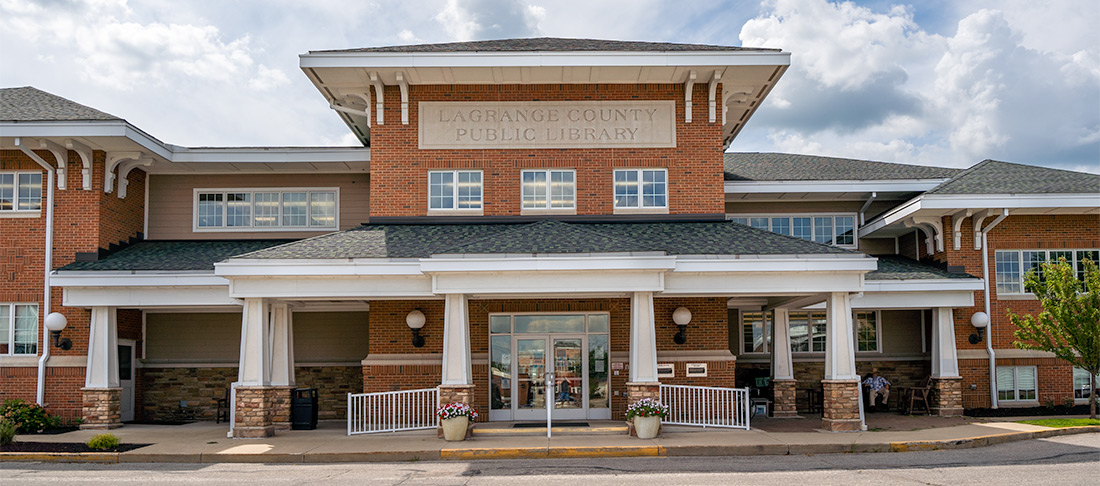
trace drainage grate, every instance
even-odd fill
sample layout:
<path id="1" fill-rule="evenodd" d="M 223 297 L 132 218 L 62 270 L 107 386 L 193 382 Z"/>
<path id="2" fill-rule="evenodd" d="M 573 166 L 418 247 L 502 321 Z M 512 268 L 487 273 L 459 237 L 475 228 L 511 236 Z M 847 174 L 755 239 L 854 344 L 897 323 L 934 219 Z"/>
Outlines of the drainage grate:
<path id="1" fill-rule="evenodd" d="M 553 422 L 551 427 L 587 427 L 590 425 L 586 422 Z M 512 428 L 545 428 L 546 424 L 544 423 L 536 423 L 515 423 Z"/>

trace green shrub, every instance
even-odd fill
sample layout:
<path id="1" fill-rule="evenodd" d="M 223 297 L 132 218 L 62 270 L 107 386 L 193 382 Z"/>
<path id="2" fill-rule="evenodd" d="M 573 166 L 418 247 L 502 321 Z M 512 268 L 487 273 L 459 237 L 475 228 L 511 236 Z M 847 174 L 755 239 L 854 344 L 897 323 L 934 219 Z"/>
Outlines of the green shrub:
<path id="1" fill-rule="evenodd" d="M 0 446 L 8 445 L 13 442 L 17 432 L 18 427 L 15 423 L 8 421 L 0 421 Z"/>
<path id="2" fill-rule="evenodd" d="M 59 425 L 60 420 L 50 416 L 48 412 L 43 408 L 36 404 L 17 399 L 5 401 L 0 407 L 0 421 L 5 421 L 17 424 L 18 433 L 34 433 L 52 427 Z"/>
<path id="3" fill-rule="evenodd" d="M 102 434 L 99 434 L 91 438 L 86 444 L 89 448 L 97 450 L 105 450 L 114 448 L 119 446 L 120 442 L 118 437 L 110 433 L 106 433 Z"/>

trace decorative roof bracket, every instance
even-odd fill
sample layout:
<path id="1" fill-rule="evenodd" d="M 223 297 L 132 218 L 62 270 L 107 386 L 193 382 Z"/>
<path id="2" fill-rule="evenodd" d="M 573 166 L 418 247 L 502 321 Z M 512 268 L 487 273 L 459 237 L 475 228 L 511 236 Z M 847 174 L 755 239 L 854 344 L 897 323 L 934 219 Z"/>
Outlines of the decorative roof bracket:
<path id="1" fill-rule="evenodd" d="M 40 149 L 47 150 L 53 154 L 57 162 L 56 174 L 57 176 L 57 189 L 61 190 L 65 190 L 67 186 L 67 168 L 68 150 L 63 146 L 47 139 L 39 139 Z"/>
<path id="2" fill-rule="evenodd" d="M 915 217 L 913 219 L 914 223 L 927 226 L 932 230 L 933 234 L 932 234 L 935 244 L 935 252 L 944 252 L 943 227 L 941 217 Z M 930 249 L 929 254 L 934 254 Z M 928 246 L 931 247 L 931 242 Z"/>
<path id="3" fill-rule="evenodd" d="M 376 110 L 376 120 L 379 125 L 384 125 L 384 119 L 383 115 L 384 105 L 384 85 L 376 72 L 371 72 L 369 75 L 371 83 L 375 90 Z"/>
<path id="4" fill-rule="evenodd" d="M 953 250 L 961 250 L 961 229 L 962 223 L 966 217 L 970 217 L 973 213 L 973 210 L 969 209 L 964 209 L 952 215 L 953 233 Z"/>
<path id="5" fill-rule="evenodd" d="M 67 139 L 65 145 L 67 149 L 75 151 L 81 159 L 83 165 L 82 174 L 82 190 L 92 190 L 92 171 L 93 153 L 92 149 L 83 144 L 72 139 Z"/>
<path id="6" fill-rule="evenodd" d="M 972 214 L 972 218 L 974 239 L 974 250 L 980 250 L 981 246 L 982 224 L 984 220 L 1001 212 L 1001 209 L 983 209 L 985 210 L 978 211 Z"/>
<path id="7" fill-rule="evenodd" d="M 721 71 L 716 70 L 708 85 L 708 93 L 709 123 L 716 123 L 716 98 L 717 86 L 721 79 Z"/>
<path id="8" fill-rule="evenodd" d="M 139 159 L 144 155 L 139 151 L 131 152 L 116 152 L 108 153 L 105 166 L 104 193 L 110 193 L 114 190 L 115 176 L 114 170 L 123 162 L 130 160 L 135 160 Z"/>
<path id="9" fill-rule="evenodd" d="M 692 100 L 695 81 L 697 77 L 696 71 L 692 70 L 688 73 L 685 85 L 685 123 L 692 123 Z"/>
<path id="10" fill-rule="evenodd" d="M 117 197 L 121 199 L 126 197 L 126 192 L 128 185 L 128 173 L 138 166 L 147 167 L 151 166 L 154 161 L 151 157 L 143 157 L 138 159 L 122 163 L 119 169 L 119 176 Z"/>
<path id="11" fill-rule="evenodd" d="M 396 72 L 396 79 L 400 89 L 401 101 L 401 110 L 402 124 L 406 126 L 409 122 L 409 86 L 402 72 Z"/>

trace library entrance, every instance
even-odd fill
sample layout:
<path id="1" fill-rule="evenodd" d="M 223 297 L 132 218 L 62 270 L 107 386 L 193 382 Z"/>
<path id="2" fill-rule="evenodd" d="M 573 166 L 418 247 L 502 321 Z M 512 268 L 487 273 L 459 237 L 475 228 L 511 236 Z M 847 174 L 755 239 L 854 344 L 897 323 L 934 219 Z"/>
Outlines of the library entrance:
<path id="1" fill-rule="evenodd" d="M 490 314 L 490 421 L 546 421 L 548 406 L 553 420 L 610 420 L 609 383 L 610 352 L 609 341 L 609 315 L 605 313 L 549 313 L 535 314 Z"/>

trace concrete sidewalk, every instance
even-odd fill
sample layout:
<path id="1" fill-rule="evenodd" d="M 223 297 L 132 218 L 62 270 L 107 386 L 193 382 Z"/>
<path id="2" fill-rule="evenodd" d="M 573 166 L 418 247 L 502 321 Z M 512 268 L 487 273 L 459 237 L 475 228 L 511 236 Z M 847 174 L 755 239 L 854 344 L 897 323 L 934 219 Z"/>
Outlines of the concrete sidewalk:
<path id="1" fill-rule="evenodd" d="M 462 442 L 446 442 L 436 437 L 435 430 L 347 436 L 344 421 L 323 422 L 316 431 L 286 430 L 269 439 L 226 439 L 227 426 L 204 422 L 175 426 L 153 425 L 130 425 L 111 431 L 125 443 L 145 443 L 153 445 L 122 453 L 55 454 L 0 453 L 0 460 L 55 461 L 213 463 L 240 462 L 279 463 L 303 463 L 582 457 L 767 455 L 881 452 L 979 447 L 1005 442 L 1077 433 L 1100 433 L 1100 426 L 1058 429 L 1014 423 L 1006 420 L 971 419 L 974 423 L 927 428 L 921 430 L 848 433 L 806 432 L 768 432 L 761 430 L 700 429 L 695 427 L 665 426 L 660 437 L 648 441 L 606 431 L 623 424 L 619 422 L 592 423 L 605 432 L 593 434 L 560 433 L 547 440 L 544 429 L 504 433 L 478 433 L 473 439 Z M 18 437 L 24 440 L 48 442 L 85 442 L 99 431 L 76 431 L 52 436 Z"/>

